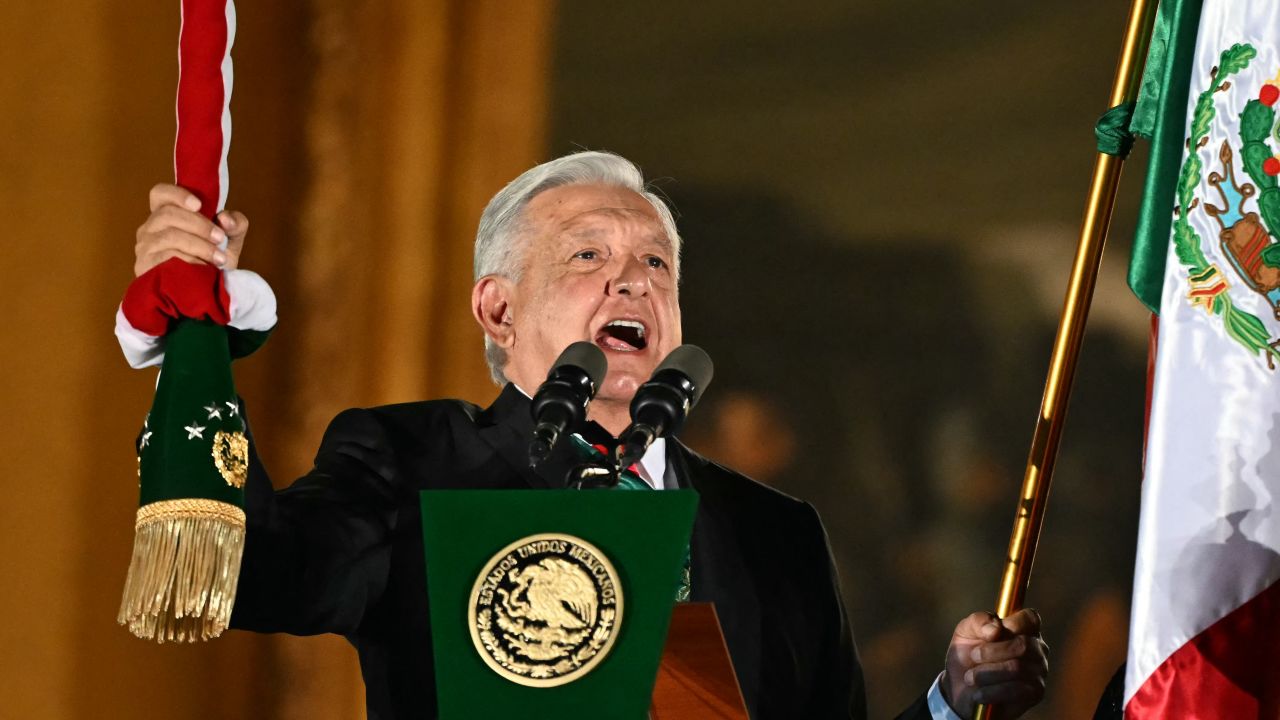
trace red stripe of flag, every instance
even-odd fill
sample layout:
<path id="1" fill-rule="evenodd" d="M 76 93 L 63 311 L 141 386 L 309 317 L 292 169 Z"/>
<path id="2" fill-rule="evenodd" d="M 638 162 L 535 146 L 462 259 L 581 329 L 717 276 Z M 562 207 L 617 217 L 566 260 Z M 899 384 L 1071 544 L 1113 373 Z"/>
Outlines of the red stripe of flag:
<path id="1" fill-rule="evenodd" d="M 1125 707 L 1125 720 L 1272 720 L 1280 717 L 1280 650 L 1276 647 L 1280 634 L 1280 583 L 1276 583 L 1222 618 L 1170 655 L 1143 684 Z"/>
<path id="2" fill-rule="evenodd" d="M 223 75 L 223 63 L 229 51 L 228 0 L 182 0 L 182 24 L 179 43 L 179 77 L 176 110 L 178 130 L 175 145 L 175 182 L 194 193 L 202 202 L 201 213 L 212 219 L 220 209 L 217 205 L 222 194 L 221 171 L 225 158 L 222 120 L 228 94 Z"/>

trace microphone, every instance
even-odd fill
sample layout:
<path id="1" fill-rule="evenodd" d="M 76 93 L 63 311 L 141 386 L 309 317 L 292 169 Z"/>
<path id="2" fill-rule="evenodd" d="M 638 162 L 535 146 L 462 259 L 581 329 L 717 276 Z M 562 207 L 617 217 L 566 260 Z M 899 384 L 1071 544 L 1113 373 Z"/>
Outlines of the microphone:
<path id="1" fill-rule="evenodd" d="M 696 404 L 711 381 L 714 371 L 713 363 L 705 351 L 695 345 L 685 344 L 672 351 L 656 370 L 650 379 L 637 390 L 630 407 L 632 423 L 619 437 L 618 464 L 622 469 L 638 461 L 645 453 L 655 439 L 676 433 L 681 428 L 690 409 Z"/>
<path id="2" fill-rule="evenodd" d="M 578 341 L 566 348 L 557 359 L 547 377 L 532 399 L 531 412 L 535 426 L 533 439 L 528 448 L 530 466 L 536 466 L 548 456 L 564 431 L 571 426 L 583 421 L 588 403 L 594 396 L 607 371 L 607 362 L 602 350 L 592 342 Z"/>

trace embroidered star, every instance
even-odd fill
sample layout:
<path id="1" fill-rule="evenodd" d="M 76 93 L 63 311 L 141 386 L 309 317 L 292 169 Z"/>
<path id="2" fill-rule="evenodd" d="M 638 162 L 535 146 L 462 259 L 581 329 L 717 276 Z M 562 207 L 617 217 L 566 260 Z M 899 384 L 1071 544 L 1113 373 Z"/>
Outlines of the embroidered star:
<path id="1" fill-rule="evenodd" d="M 229 416 L 233 417 L 238 414 L 238 406 L 235 402 L 225 402 L 225 403 L 229 409 Z"/>
<path id="2" fill-rule="evenodd" d="M 208 406 L 204 406 L 204 408 L 208 413 L 208 419 L 222 419 L 222 410 L 215 405 Z"/>
<path id="3" fill-rule="evenodd" d="M 148 430 L 142 434 L 140 442 L 140 447 L 145 449 L 148 445 L 150 439 L 154 432 Z"/>
<path id="4" fill-rule="evenodd" d="M 195 425 L 194 423 L 190 426 L 186 426 L 182 428 L 188 432 L 188 439 L 194 439 L 196 438 L 203 439 L 202 433 L 207 427 Z"/>

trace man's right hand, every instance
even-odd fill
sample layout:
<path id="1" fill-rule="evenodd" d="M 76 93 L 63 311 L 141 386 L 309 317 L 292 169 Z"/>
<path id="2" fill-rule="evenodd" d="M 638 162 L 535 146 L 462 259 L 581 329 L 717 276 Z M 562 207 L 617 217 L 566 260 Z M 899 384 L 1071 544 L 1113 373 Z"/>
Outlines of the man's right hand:
<path id="1" fill-rule="evenodd" d="M 149 199 L 151 214 L 138 229 L 136 235 L 134 272 L 136 277 L 169 259 L 176 257 L 193 264 L 209 263 L 224 269 L 236 269 L 249 224 L 247 217 L 238 211 L 224 211 L 217 216 L 217 225 L 199 213 L 200 201 L 195 195 L 180 187 L 170 184 L 157 184 L 150 189 Z M 225 242 L 225 249 L 219 247 Z"/>
<path id="2" fill-rule="evenodd" d="M 945 672 L 940 687 L 944 699 L 961 718 L 972 718 L 977 704 L 995 704 L 999 706 L 997 716 L 1001 718 L 1017 718 L 1043 699 L 1048 675 L 1048 647 L 1041 638 L 1041 617 L 1034 609 L 1022 609 L 1002 620 L 988 612 L 973 613 L 958 624 L 947 653 Z"/>
<path id="3" fill-rule="evenodd" d="M 250 222 L 241 212 L 227 211 L 218 214 L 216 223 L 200 214 L 200 201 L 194 194 L 173 184 L 157 184 L 149 193 L 151 214 L 136 232 L 134 277 L 116 313 L 116 333 L 128 363 L 136 369 L 163 363 L 166 334 L 174 321 L 184 318 L 207 320 L 243 331 L 269 332 L 276 324 L 276 300 L 270 286 L 258 274 L 236 268 Z"/>

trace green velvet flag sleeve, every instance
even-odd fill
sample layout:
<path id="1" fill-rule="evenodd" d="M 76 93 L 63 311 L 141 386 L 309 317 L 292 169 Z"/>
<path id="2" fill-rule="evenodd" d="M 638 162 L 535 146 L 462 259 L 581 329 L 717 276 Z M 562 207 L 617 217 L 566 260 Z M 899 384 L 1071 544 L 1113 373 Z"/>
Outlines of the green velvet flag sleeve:
<path id="1" fill-rule="evenodd" d="M 1152 141 L 1128 276 L 1131 289 L 1152 312 L 1159 312 L 1166 258 L 1168 252 L 1176 189 L 1184 151 L 1190 74 L 1203 0 L 1164 0 L 1159 7 L 1141 90 L 1131 124 L 1131 131 Z"/>
<path id="2" fill-rule="evenodd" d="M 245 532 L 244 485 L 247 475 L 248 443 L 233 380 L 227 329 L 208 321 L 182 320 L 166 337 L 166 357 L 159 376 L 154 402 L 138 441 L 140 504 L 137 516 L 134 548 L 118 620 L 138 636 L 159 641 L 195 641 L 217 636 L 227 627 L 236 590 Z"/>

